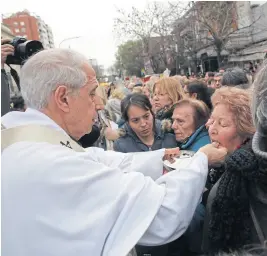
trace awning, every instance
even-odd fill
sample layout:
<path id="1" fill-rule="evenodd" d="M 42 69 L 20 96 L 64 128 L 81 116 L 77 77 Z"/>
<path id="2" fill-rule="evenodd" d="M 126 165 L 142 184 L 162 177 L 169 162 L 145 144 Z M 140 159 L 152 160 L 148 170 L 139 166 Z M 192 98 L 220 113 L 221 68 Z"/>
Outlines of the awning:
<path id="1" fill-rule="evenodd" d="M 230 56 L 228 60 L 228 62 L 241 62 L 250 61 L 263 60 L 265 57 L 267 53 L 265 52 L 258 52 L 260 53 L 256 53 L 242 56 Z"/>
<path id="2" fill-rule="evenodd" d="M 247 55 L 257 53 L 265 52 L 267 49 L 267 41 L 266 41 L 252 45 L 251 46 L 246 48 L 239 52 L 243 55 Z"/>
<path id="3" fill-rule="evenodd" d="M 216 50 L 215 52 L 214 46 L 209 46 L 207 47 L 202 49 L 197 52 L 197 58 L 201 58 L 201 55 L 205 53 L 206 53 L 208 57 L 216 57 L 217 55 Z M 229 54 L 228 51 L 223 49 L 221 53 L 222 56 L 227 56 Z"/>

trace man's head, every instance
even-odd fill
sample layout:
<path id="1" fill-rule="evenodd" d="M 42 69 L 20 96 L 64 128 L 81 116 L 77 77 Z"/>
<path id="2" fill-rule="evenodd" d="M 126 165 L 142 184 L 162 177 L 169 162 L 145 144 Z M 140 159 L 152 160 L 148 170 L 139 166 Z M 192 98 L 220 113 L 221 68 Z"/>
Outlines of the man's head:
<path id="1" fill-rule="evenodd" d="M 176 138 L 177 142 L 183 142 L 189 138 L 195 131 L 207 122 L 210 113 L 208 107 L 201 101 L 193 99 L 184 99 L 175 104 L 174 108 L 173 117 L 172 115 L 173 123 L 172 128 L 174 131 Z"/>
<path id="2" fill-rule="evenodd" d="M 213 88 L 216 89 L 220 88 L 221 86 L 221 82 L 223 74 L 221 73 L 216 73 L 214 77 L 214 81 Z"/>
<path id="3" fill-rule="evenodd" d="M 82 55 L 72 50 L 66 49 L 52 49 L 45 50 L 36 54 L 28 60 L 22 68 L 21 73 L 21 92 L 27 107 L 41 111 L 52 119 L 72 137 L 78 139 L 91 131 L 95 109 L 94 101 L 95 91 L 98 85 L 96 78 L 95 72 L 89 64 L 86 58 Z"/>
<path id="4" fill-rule="evenodd" d="M 207 81 L 212 78 L 214 78 L 214 73 L 212 72 L 206 72 L 205 77 L 205 81 Z"/>

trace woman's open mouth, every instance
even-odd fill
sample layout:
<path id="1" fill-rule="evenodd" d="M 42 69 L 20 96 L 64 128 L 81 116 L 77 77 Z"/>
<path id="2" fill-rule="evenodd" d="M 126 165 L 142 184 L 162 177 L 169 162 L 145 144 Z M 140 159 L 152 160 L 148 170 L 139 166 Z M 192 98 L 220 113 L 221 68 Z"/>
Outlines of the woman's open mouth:
<path id="1" fill-rule="evenodd" d="M 219 146 L 221 146 L 221 143 L 215 140 L 211 139 L 211 143 L 218 143 Z"/>

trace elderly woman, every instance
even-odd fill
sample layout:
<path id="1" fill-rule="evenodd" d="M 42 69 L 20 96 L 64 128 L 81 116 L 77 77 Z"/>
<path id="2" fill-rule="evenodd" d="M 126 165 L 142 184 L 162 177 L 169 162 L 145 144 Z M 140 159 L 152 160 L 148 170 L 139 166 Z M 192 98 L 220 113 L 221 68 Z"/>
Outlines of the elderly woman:
<path id="1" fill-rule="evenodd" d="M 175 104 L 172 118 L 173 120 L 172 128 L 176 137 L 176 142 L 177 140 L 179 148 L 185 150 L 191 150 L 196 152 L 198 149 L 210 143 L 209 135 L 205 125 L 209 118 L 210 112 L 207 106 L 202 102 L 198 100 L 190 99 L 184 99 Z"/>
<path id="2" fill-rule="evenodd" d="M 153 101 L 156 113 L 156 118 L 160 120 L 168 119 L 172 119 L 173 108 L 172 108 L 174 104 L 180 100 L 181 100 L 186 97 L 185 96 L 183 89 L 179 81 L 173 78 L 172 78 L 166 77 L 168 78 L 163 78 L 156 82 L 153 91 Z"/>
<path id="3" fill-rule="evenodd" d="M 217 143 L 221 146 L 227 148 L 229 154 L 222 166 L 219 170 L 213 169 L 209 175 L 209 179 L 211 183 L 215 184 L 209 194 L 207 205 L 207 212 L 204 227 L 203 244 L 203 248 L 205 252 L 213 253 L 219 251 L 228 251 L 241 248 L 245 245 L 256 243 L 260 243 L 253 221 L 253 216 L 252 209 L 254 209 L 256 215 L 259 219 L 266 234 L 267 228 L 266 194 L 267 178 L 266 152 L 266 140 L 262 132 L 260 141 L 258 132 L 254 138 L 254 146 L 256 154 L 252 151 L 251 139 L 255 131 L 252 119 L 252 115 L 250 105 L 250 95 L 248 91 L 241 89 L 228 87 L 224 87 L 216 91 L 212 98 L 212 103 L 214 108 L 209 125 L 209 132 L 211 140 Z M 266 84 L 266 67 L 257 81 L 258 85 L 260 80 L 262 90 L 258 96 L 257 101 L 256 124 L 259 124 L 260 129 L 264 128 L 266 133 L 266 106 L 264 109 L 264 94 L 267 89 L 262 87 Z"/>
<path id="4" fill-rule="evenodd" d="M 176 139 L 178 147 L 182 150 L 187 150 L 196 152 L 202 147 L 210 143 L 210 138 L 207 130 L 205 125 L 210 116 L 210 112 L 206 104 L 201 101 L 194 99 L 188 98 L 177 102 L 174 106 L 173 116 L 172 117 L 173 121 L 172 128 L 174 132 Z M 204 223 L 205 208 L 203 204 L 199 204 L 194 215 L 194 217 L 187 231 L 184 236 L 173 242 L 169 244 L 169 250 L 178 252 L 182 255 L 189 255 L 192 253 L 196 253 L 201 252 L 202 233 L 203 221 Z"/>

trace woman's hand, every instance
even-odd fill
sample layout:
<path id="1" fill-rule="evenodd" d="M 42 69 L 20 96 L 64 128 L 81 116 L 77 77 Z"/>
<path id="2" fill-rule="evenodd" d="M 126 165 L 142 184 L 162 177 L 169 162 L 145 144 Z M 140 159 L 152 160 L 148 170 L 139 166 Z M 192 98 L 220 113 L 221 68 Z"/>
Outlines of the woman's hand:
<path id="1" fill-rule="evenodd" d="M 171 163 L 172 163 L 176 160 L 174 158 L 178 157 L 180 154 L 180 150 L 177 146 L 177 148 L 165 149 L 165 153 L 163 159 L 163 160 L 167 160 Z"/>
<path id="2" fill-rule="evenodd" d="M 108 127 L 107 127 L 104 132 L 105 138 L 110 141 L 114 141 L 118 139 L 119 137 L 119 135 L 118 130 L 113 130 L 112 128 Z"/>

